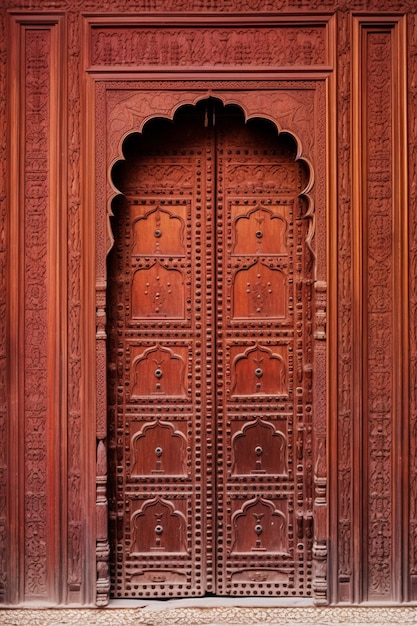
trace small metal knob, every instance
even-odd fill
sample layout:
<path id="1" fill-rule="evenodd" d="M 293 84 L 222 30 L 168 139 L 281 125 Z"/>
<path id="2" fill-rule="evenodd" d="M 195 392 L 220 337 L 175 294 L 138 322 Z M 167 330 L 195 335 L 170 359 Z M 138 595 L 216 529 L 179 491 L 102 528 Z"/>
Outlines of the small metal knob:
<path id="1" fill-rule="evenodd" d="M 162 370 L 158 368 L 158 369 L 155 370 L 154 374 L 156 378 L 160 379 L 162 376 Z"/>
<path id="2" fill-rule="evenodd" d="M 256 456 L 261 456 L 263 452 L 263 448 L 260 446 L 256 446 L 255 449 L 255 453 L 258 455 Z"/>
<path id="3" fill-rule="evenodd" d="M 154 232 L 155 239 L 156 238 L 160 238 L 162 234 L 162 231 L 160 229 L 156 229 Z"/>
<path id="4" fill-rule="evenodd" d="M 260 368 L 256 368 L 255 370 L 255 374 L 258 378 L 262 377 L 263 373 L 263 370 Z"/>
<path id="5" fill-rule="evenodd" d="M 262 533 L 263 529 L 262 525 L 260 524 L 256 524 L 254 528 L 256 534 L 259 535 Z"/>
<path id="6" fill-rule="evenodd" d="M 162 534 L 163 530 L 163 526 L 161 525 L 157 525 L 155 528 L 155 533 L 158 534 Z"/>
<path id="7" fill-rule="evenodd" d="M 162 455 L 163 451 L 164 450 L 160 447 L 156 447 L 155 449 L 155 453 L 159 458 Z"/>
<path id="8" fill-rule="evenodd" d="M 260 239 L 264 236 L 263 235 L 262 231 L 257 230 L 255 234 L 258 239 Z"/>

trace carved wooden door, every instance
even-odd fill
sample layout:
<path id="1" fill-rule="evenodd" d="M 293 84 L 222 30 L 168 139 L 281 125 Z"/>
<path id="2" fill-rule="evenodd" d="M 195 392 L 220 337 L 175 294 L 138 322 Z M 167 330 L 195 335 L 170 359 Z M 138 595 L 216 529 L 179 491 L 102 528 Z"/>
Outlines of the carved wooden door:
<path id="1" fill-rule="evenodd" d="M 311 414 L 312 410 L 311 325 L 312 308 L 311 261 L 302 193 L 307 179 L 291 138 L 278 135 L 272 124 L 259 120 L 245 124 L 235 107 L 218 108 L 207 102 L 181 110 L 174 123 L 159 120 L 149 123 L 143 135 L 128 137 L 124 147 L 126 160 L 114 168 L 114 182 L 124 194 L 115 210 L 114 228 L 115 242 L 109 265 L 109 399 L 112 477 L 110 489 L 113 597 L 156 597 L 202 595 L 209 592 L 221 595 L 311 596 L 312 502 Z"/>

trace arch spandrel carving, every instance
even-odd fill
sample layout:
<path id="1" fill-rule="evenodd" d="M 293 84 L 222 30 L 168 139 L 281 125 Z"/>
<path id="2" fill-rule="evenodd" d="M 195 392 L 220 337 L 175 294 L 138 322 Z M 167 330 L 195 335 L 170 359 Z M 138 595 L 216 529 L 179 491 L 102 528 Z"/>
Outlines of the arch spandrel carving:
<path id="1" fill-rule="evenodd" d="M 204 88 L 187 90 L 181 89 L 151 90 L 147 89 L 134 91 L 122 88 L 108 91 L 107 100 L 107 196 L 108 216 L 112 215 L 111 205 L 114 198 L 120 193 L 112 181 L 111 171 L 116 162 L 124 159 L 123 142 L 132 133 L 141 133 L 148 121 L 157 118 L 174 119 L 175 114 L 181 107 L 189 105 L 195 106 L 198 102 L 212 98 L 219 100 L 224 106 L 236 105 L 243 111 L 245 122 L 251 119 L 262 118 L 271 121 L 277 128 L 279 134 L 283 133 L 291 135 L 296 142 L 297 150 L 296 159 L 305 162 L 309 170 L 309 179 L 302 195 L 306 198 L 308 207 L 305 216 L 310 219 L 310 231 L 307 238 L 308 245 L 315 256 L 311 245 L 314 235 L 313 204 L 311 192 L 315 182 L 313 166 L 315 147 L 314 123 L 315 113 L 315 90 L 310 83 L 288 83 L 284 85 L 276 85 L 276 89 L 240 89 Z M 112 228 L 107 227 L 107 252 L 111 249 L 113 242 Z"/>
<path id="2" fill-rule="evenodd" d="M 268 90 L 229 92 L 216 89 L 183 91 L 149 91 L 125 92 L 126 96 L 118 95 L 116 102 L 109 102 L 110 108 L 107 120 L 108 148 L 109 163 L 113 164 L 118 158 L 123 158 L 122 145 L 127 135 L 133 132 L 141 132 L 147 121 L 156 117 L 164 117 L 172 120 L 179 107 L 186 105 L 196 105 L 199 101 L 213 97 L 221 101 L 223 105 L 237 105 L 242 109 L 246 121 L 252 118 L 260 117 L 272 121 L 277 127 L 278 131 L 290 133 L 296 139 L 298 151 L 297 157 L 309 160 L 313 144 L 312 121 L 314 114 L 314 90 L 284 88 L 274 91 Z"/>

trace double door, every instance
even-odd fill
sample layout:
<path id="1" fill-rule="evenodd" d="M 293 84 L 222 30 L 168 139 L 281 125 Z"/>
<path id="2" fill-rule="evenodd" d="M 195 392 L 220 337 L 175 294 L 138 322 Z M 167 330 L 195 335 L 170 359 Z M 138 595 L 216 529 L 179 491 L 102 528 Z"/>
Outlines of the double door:
<path id="1" fill-rule="evenodd" d="M 111 473 L 109 489 L 113 597 L 175 597 L 211 594 L 250 596 L 311 596 L 312 496 L 312 260 L 307 241 L 306 207 L 302 195 L 309 175 L 296 159 L 296 144 L 265 120 L 244 121 L 241 111 L 231 106 L 223 108 L 210 100 L 181 109 L 173 121 L 157 120 L 148 123 L 142 135 L 131 135 L 124 143 L 125 160 L 114 166 L 113 181 L 123 194 L 114 208 L 114 246 L 109 259 L 109 309 L 108 388 Z"/>

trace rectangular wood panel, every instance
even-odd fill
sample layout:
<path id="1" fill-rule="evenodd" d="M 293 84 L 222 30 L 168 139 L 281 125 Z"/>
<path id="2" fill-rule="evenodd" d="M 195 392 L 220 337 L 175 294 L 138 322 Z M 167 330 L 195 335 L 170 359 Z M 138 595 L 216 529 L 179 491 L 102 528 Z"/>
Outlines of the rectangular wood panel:
<path id="1" fill-rule="evenodd" d="M 357 63 L 353 97 L 354 113 L 354 148 L 358 161 L 354 171 L 355 238 L 354 247 L 356 310 L 355 350 L 357 359 L 356 380 L 357 384 L 355 438 L 361 453 L 356 459 L 356 483 L 359 487 L 354 495 L 356 503 L 356 562 L 362 564 L 361 592 L 363 599 L 377 601 L 402 597 L 400 572 L 404 537 L 401 529 L 403 472 L 405 403 L 407 383 L 403 357 L 407 354 L 405 336 L 407 324 L 404 305 L 406 266 L 405 232 L 407 215 L 406 211 L 404 175 L 405 136 L 401 111 L 404 80 L 403 69 L 399 61 L 403 34 L 401 22 L 380 19 L 364 22 L 354 20 L 355 59 Z"/>
<path id="2" fill-rule="evenodd" d="M 308 16 L 301 16 L 295 21 L 288 18 L 258 18 L 255 25 L 253 19 L 243 20 L 238 30 L 235 26 L 235 19 L 223 16 L 204 20 L 199 16 L 180 20 L 180 26 L 177 18 L 154 19 L 151 23 L 144 17 L 141 21 L 88 17 L 89 51 L 89 64 L 95 68 L 113 66 L 130 67 L 174 67 L 187 70 L 190 66 L 210 68 L 214 66 L 222 68 L 239 67 L 296 67 L 321 68 L 329 64 L 329 16 L 312 19 Z"/>
<path id="3" fill-rule="evenodd" d="M 10 515 L 17 523 L 12 527 L 10 572 L 14 579 L 12 601 L 41 601 L 57 597 L 57 571 L 60 567 L 60 475 L 59 471 L 60 423 L 59 391 L 61 382 L 60 371 L 60 277 L 59 247 L 62 240 L 59 207 L 60 188 L 57 168 L 59 149 L 59 40 L 61 25 L 59 18 L 48 19 L 20 16 L 11 19 L 12 47 L 16 80 L 13 84 L 10 115 L 11 123 L 10 151 L 11 171 L 23 181 L 20 189 L 11 188 L 9 290 L 9 375 L 11 395 L 11 424 L 9 444 L 12 471 L 10 487 L 14 496 L 10 503 Z"/>

